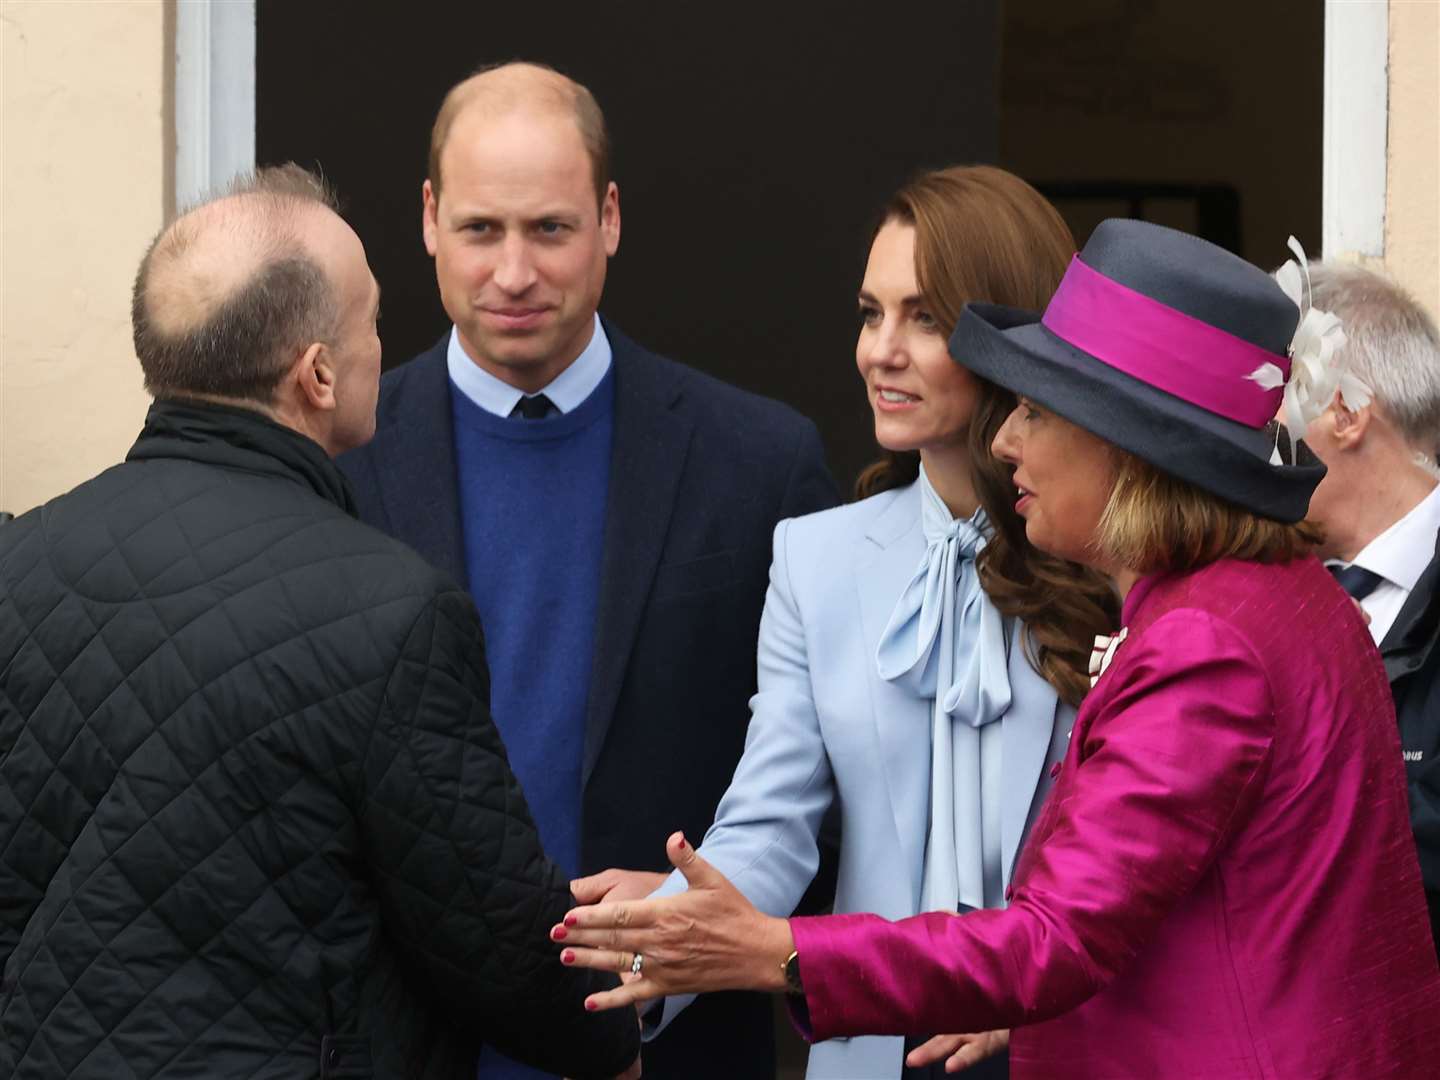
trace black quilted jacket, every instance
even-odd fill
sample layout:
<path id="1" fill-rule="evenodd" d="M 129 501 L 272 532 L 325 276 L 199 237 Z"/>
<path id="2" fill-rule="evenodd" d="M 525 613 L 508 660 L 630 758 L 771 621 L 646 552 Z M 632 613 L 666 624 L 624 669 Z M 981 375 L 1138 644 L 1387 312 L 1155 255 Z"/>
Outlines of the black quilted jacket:
<path id="1" fill-rule="evenodd" d="M 582 1078 L 617 1074 L 638 1052 L 634 1013 L 585 1014 L 582 996 L 614 981 L 561 967 L 545 933 L 570 904 L 566 883 L 546 859 L 490 716 L 481 631 L 470 598 L 407 548 L 353 519 L 347 482 L 315 443 L 245 410 L 157 403 L 127 461 L 0 530 L 0 1077 L 470 1077 L 480 1041 L 546 1069 Z"/>

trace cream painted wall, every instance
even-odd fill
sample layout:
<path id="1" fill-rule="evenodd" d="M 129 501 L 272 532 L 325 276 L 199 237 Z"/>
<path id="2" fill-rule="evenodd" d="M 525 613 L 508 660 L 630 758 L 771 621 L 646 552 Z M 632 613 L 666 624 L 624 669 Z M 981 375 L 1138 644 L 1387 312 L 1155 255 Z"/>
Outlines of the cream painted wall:
<path id="1" fill-rule="evenodd" d="M 0 102 L 0 509 L 20 513 L 121 460 L 138 431 L 148 402 L 130 340 L 129 289 L 138 261 L 165 214 L 167 161 L 172 153 L 164 100 L 170 48 L 163 0 L 0 0 L 0 66 L 4 75 Z"/>
<path id="2" fill-rule="evenodd" d="M 1384 268 L 1440 318 L 1440 0 L 1392 0 L 1389 10 L 1389 123 Z"/>

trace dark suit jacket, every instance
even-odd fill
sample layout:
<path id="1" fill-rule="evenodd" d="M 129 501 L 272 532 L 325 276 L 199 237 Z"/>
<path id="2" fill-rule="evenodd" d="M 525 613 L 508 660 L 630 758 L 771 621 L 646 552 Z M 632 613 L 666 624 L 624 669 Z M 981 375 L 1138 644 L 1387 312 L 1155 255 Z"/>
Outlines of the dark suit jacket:
<path id="1" fill-rule="evenodd" d="M 1406 763 L 1412 825 L 1418 847 L 1434 937 L 1440 952 L 1440 643 L 1440 543 L 1438 536 L 1435 556 L 1418 581 L 1381 645 L 1381 653 L 1393 691 Z"/>
<path id="2" fill-rule="evenodd" d="M 767 587 L 773 527 L 781 519 L 829 507 L 838 501 L 815 426 L 785 405 L 747 393 L 644 350 L 607 322 L 615 383 L 614 429 L 597 629 L 582 768 L 581 863 L 586 874 L 610 867 L 665 869 L 664 841 L 681 828 L 697 843 L 710 823 L 742 752 L 755 680 L 756 636 Z M 466 580 L 455 469 L 450 388 L 446 363 L 447 334 L 434 348 L 383 377 L 374 441 L 339 460 L 352 482 L 362 518 L 406 542 L 461 582 Z M 716 995 L 692 1008 L 644 1051 L 646 1080 L 773 1076 L 772 1020 L 769 1003 L 755 995 Z"/>

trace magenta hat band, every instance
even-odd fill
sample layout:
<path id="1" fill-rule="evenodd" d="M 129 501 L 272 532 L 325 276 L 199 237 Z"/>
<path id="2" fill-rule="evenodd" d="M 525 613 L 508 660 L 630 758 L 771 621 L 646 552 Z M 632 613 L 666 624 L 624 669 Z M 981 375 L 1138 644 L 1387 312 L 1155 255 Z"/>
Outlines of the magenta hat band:
<path id="1" fill-rule="evenodd" d="M 1196 406 L 1254 428 L 1262 428 L 1277 414 L 1284 387 L 1266 390 L 1248 376 L 1263 364 L 1275 364 L 1288 380 L 1290 358 L 1269 351 L 1146 296 L 1093 270 L 1075 255 L 1042 318 L 1042 325 L 1064 341 L 1114 368 Z"/>

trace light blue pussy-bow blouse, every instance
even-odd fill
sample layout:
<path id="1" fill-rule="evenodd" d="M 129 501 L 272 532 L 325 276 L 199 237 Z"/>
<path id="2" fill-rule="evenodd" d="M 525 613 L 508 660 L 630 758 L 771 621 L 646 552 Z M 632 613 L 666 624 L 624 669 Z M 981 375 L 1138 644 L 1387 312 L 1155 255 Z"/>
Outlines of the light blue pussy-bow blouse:
<path id="1" fill-rule="evenodd" d="M 902 594 L 878 643 L 877 660 L 880 677 L 932 702 L 930 829 L 926 847 L 920 911 L 996 906 L 1002 901 L 1000 795 L 1002 727 L 992 723 L 1003 716 L 1011 704 L 1008 658 L 1009 637 L 1004 618 L 983 593 L 974 560 L 985 544 L 991 527 L 982 508 L 967 520 L 956 520 L 931 484 L 922 466 L 919 477 L 926 554 Z"/>

